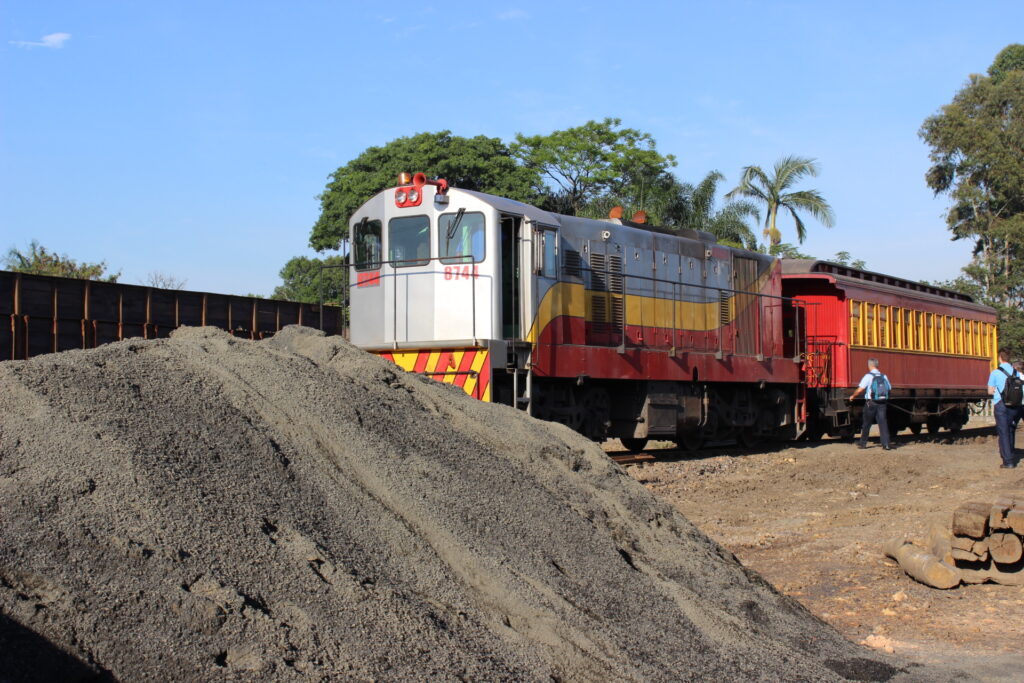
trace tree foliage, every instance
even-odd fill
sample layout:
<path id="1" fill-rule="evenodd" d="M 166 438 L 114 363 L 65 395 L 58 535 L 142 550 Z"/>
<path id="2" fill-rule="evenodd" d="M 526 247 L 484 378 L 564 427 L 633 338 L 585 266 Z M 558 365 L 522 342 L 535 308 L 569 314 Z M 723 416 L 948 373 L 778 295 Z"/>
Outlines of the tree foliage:
<path id="1" fill-rule="evenodd" d="M 763 236 L 770 246 L 781 244 L 781 234 L 777 225 L 778 212 L 783 209 L 789 212 L 794 220 L 798 242 L 802 243 L 806 237 L 806 228 L 799 212 L 806 211 L 826 227 L 832 227 L 835 221 L 832 209 L 817 190 L 788 190 L 805 176 L 817 176 L 819 169 L 814 159 L 792 156 L 787 156 L 777 161 L 770 175 L 758 166 L 748 166 L 743 169 L 740 184 L 726 195 L 727 199 L 743 197 L 765 206 L 765 218 Z"/>
<path id="2" fill-rule="evenodd" d="M 600 122 L 589 121 L 583 125 L 542 135 L 527 136 L 519 133 L 510 148 L 525 168 L 540 175 L 549 185 L 546 208 L 570 215 L 586 215 L 588 206 L 593 210 L 604 197 L 635 210 L 644 210 L 650 197 L 669 182 L 667 171 L 676 164 L 674 156 L 657 153 L 655 140 L 649 134 L 630 128 L 621 128 L 621 119 L 607 118 Z"/>
<path id="3" fill-rule="evenodd" d="M 363 203 L 379 191 L 396 185 L 398 174 L 402 172 L 423 172 L 429 177 L 443 177 L 453 187 L 490 193 L 526 202 L 535 200 L 542 185 L 536 172 L 517 163 L 509 149 L 500 139 L 481 136 L 466 138 L 451 135 L 450 130 L 436 133 L 423 133 L 396 139 L 382 146 L 369 147 L 357 157 L 332 173 L 325 190 L 320 196 L 321 212 L 310 237 L 310 246 L 319 251 L 339 248 L 348 235 L 348 222 L 353 212 Z"/>
<path id="4" fill-rule="evenodd" d="M 861 259 L 853 259 L 849 251 L 838 251 L 831 260 L 839 265 L 848 266 L 857 269 L 863 270 L 867 269 L 866 262 Z"/>
<path id="5" fill-rule="evenodd" d="M 973 74 L 949 104 L 924 122 L 919 134 L 931 148 L 930 157 L 932 164 L 926 175 L 926 182 L 935 193 L 949 195 L 951 202 L 946 222 L 954 240 L 968 239 L 974 242 L 973 260 L 963 269 L 965 277 L 977 283 L 981 293 L 981 300 L 996 307 L 1001 316 L 1000 333 L 1010 346 L 1020 350 L 1024 349 L 1024 336 L 1012 331 L 1024 328 L 1024 264 L 1020 263 L 1024 255 L 1024 45 L 1009 45 L 995 58 L 988 76 Z"/>
<path id="6" fill-rule="evenodd" d="M 66 255 L 50 251 L 33 240 L 25 252 L 12 247 L 8 250 L 3 263 L 5 268 L 11 271 L 31 274 L 114 282 L 120 277 L 121 272 L 113 273 L 108 272 L 106 262 L 94 263 L 78 262 Z"/>
<path id="7" fill-rule="evenodd" d="M 688 210 L 682 224 L 686 228 L 708 232 L 716 236 L 719 242 L 732 246 L 750 249 L 756 248 L 756 237 L 747 222 L 748 218 L 753 218 L 755 222 L 759 220 L 759 211 L 754 203 L 744 200 L 727 200 L 721 208 L 716 208 L 716 199 L 719 184 L 726 178 L 719 171 L 711 171 L 696 186 L 685 184 L 684 190 L 685 204 Z"/>
<path id="8" fill-rule="evenodd" d="M 768 253 L 779 258 L 802 259 L 814 259 L 817 257 L 800 252 L 797 246 L 790 243 L 781 242 L 777 244 L 767 245 L 761 245 L 760 251 Z"/>
<path id="9" fill-rule="evenodd" d="M 347 256 L 329 256 L 323 259 L 303 257 L 295 257 L 289 260 L 279 273 L 283 283 L 275 288 L 271 298 L 306 303 L 319 303 L 322 291 L 325 303 L 347 307 L 348 299 L 348 279 Z M 321 266 L 332 266 L 325 269 Z"/>

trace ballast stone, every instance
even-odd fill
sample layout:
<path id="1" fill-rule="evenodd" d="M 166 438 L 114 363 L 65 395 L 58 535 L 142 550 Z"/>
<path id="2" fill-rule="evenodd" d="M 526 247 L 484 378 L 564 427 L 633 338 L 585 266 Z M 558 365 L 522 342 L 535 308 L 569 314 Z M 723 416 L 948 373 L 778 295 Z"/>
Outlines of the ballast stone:
<path id="1" fill-rule="evenodd" d="M 252 343 L 212 329 L 183 328 L 165 340 L 131 341 L 0 365 L 0 614 L 0 670 L 10 680 L 30 680 L 39 673 L 113 679 L 306 681 L 357 680 L 888 681 L 952 679 L 950 673 L 907 666 L 854 645 L 773 588 L 629 477 L 596 446 L 563 426 L 534 420 L 511 408 L 483 403 L 306 328 L 287 328 L 270 340 Z"/>

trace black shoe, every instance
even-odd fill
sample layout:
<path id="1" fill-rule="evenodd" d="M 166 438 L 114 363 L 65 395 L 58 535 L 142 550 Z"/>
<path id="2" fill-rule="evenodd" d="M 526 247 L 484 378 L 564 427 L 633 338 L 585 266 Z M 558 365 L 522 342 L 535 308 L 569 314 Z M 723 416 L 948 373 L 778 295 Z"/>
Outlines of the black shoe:
<path id="1" fill-rule="evenodd" d="M 891 450 L 895 450 L 895 446 L 891 446 L 891 445 L 889 446 L 883 446 L 883 450 L 887 450 L 887 451 Z"/>
<path id="2" fill-rule="evenodd" d="M 864 444 L 862 444 L 858 443 L 857 446 L 858 449 L 865 449 L 868 447 Z"/>
<path id="3" fill-rule="evenodd" d="M 1017 467 L 1017 465 L 1015 464 L 1001 464 L 1000 467 L 1002 469 L 1013 469 Z"/>

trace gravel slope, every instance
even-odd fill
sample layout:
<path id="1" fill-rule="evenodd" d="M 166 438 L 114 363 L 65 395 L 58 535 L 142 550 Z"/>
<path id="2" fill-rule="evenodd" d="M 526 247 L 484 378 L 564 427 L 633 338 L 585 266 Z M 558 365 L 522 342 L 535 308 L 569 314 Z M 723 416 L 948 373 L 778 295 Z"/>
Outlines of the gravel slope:
<path id="1" fill-rule="evenodd" d="M 289 328 L 266 342 L 239 341 L 220 331 L 186 327 L 167 340 L 134 341 L 0 365 L 0 680 L 142 680 L 719 680 L 942 680 L 947 674 L 907 666 L 854 645 L 754 574 L 607 459 L 601 449 L 559 426 L 535 421 L 509 408 L 475 402 L 456 389 L 403 373 L 389 363 L 306 329 Z"/>

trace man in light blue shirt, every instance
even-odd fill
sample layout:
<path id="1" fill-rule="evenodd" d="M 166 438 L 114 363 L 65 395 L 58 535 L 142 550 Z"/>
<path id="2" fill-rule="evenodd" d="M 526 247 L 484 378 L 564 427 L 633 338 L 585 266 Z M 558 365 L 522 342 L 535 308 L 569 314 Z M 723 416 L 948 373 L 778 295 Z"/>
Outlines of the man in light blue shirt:
<path id="1" fill-rule="evenodd" d="M 991 373 L 988 383 L 988 391 L 992 398 L 998 438 L 1000 456 L 1002 461 L 1001 468 L 1005 469 L 1016 468 L 1019 460 L 1015 454 L 1015 425 L 1020 418 L 1021 406 L 1007 406 L 1002 399 L 1002 393 L 1005 387 L 1008 377 L 1016 375 L 1016 371 L 1009 361 L 1009 351 L 1004 348 L 998 351 L 1000 366 Z"/>
<path id="2" fill-rule="evenodd" d="M 888 378 L 878 370 L 879 361 L 874 358 L 870 358 L 867 363 L 869 372 L 863 376 L 857 388 L 850 397 L 851 401 L 857 398 L 861 393 L 865 393 L 866 402 L 863 413 L 862 432 L 857 446 L 860 450 L 866 448 L 869 432 L 872 424 L 877 421 L 879 428 L 881 444 L 884 450 L 892 450 L 887 422 L 887 402 L 891 388 Z M 882 396 L 876 395 L 873 387 L 876 377 L 879 381 Z"/>

